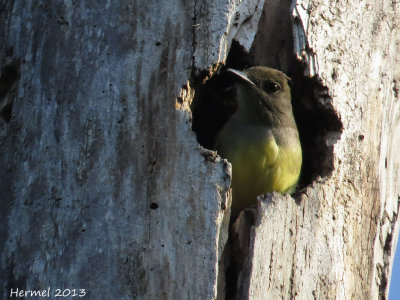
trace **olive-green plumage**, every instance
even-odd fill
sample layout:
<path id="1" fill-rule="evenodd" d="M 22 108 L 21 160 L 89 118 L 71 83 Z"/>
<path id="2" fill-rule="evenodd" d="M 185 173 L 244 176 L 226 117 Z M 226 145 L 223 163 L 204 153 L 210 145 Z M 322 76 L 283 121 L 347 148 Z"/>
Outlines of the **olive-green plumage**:
<path id="1" fill-rule="evenodd" d="M 259 66 L 249 68 L 242 72 L 230 69 L 227 70 L 235 74 L 237 109 L 218 134 L 216 140 L 216 148 L 218 153 L 232 163 L 232 215 L 234 219 L 241 210 L 256 202 L 257 195 L 264 193 L 275 191 L 282 193 L 290 193 L 294 191 L 299 178 L 302 161 L 302 152 L 297 128 L 292 111 L 290 89 L 288 85 L 288 77 L 283 73 L 274 69 Z"/>

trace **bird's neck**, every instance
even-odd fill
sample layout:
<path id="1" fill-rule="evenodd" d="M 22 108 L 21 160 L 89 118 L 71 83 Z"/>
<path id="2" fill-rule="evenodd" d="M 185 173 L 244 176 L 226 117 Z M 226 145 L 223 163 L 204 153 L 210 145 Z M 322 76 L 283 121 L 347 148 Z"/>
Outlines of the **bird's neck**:
<path id="1" fill-rule="evenodd" d="M 255 123 L 261 125 L 257 123 L 262 123 L 262 120 L 265 118 L 259 108 L 255 101 L 251 101 L 248 97 L 253 97 L 257 95 L 250 94 L 248 90 L 243 90 L 243 87 L 238 87 L 236 90 L 237 108 L 233 116 L 237 121 L 243 122 L 247 124 L 251 124 Z"/>

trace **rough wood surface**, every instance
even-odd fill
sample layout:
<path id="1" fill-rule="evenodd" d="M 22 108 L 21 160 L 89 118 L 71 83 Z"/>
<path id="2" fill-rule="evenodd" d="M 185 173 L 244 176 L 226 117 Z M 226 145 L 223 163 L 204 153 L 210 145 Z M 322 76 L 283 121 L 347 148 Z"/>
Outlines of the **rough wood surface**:
<path id="1" fill-rule="evenodd" d="M 386 298 L 388 291 L 391 267 L 397 240 L 400 191 L 400 147 L 400 105 L 398 89 L 400 80 L 399 75 L 399 6 L 394 2 L 381 1 L 375 2 L 298 1 L 293 4 L 295 49 L 300 59 L 308 62 L 308 74 L 319 74 L 322 84 L 329 88 L 329 97 L 319 98 L 320 105 L 332 104 L 340 116 L 343 127 L 342 133 L 330 133 L 325 136 L 324 143 L 334 145 L 334 169 L 331 176 L 316 181 L 305 189 L 296 202 L 291 198 L 278 195 L 270 196 L 259 204 L 254 227 L 250 231 L 249 260 L 243 269 L 250 278 L 249 287 L 240 290 L 242 299 L 371 299 Z"/>
<path id="2" fill-rule="evenodd" d="M 343 279 L 343 295 L 352 297 L 365 296 L 374 298 L 387 296 L 390 268 L 397 240 L 400 187 L 400 147 L 400 106 L 398 90 L 400 65 L 398 58 L 400 53 L 399 6 L 395 2 L 381 1 L 353 3 L 347 0 L 346 5 L 339 5 L 333 1 L 314 1 L 308 3 L 310 14 L 307 31 L 310 46 L 315 52 L 317 70 L 325 84 L 329 87 L 333 103 L 340 115 L 344 130 L 340 140 L 335 147 L 335 170 L 332 177 L 320 192 L 320 199 L 327 199 L 321 202 L 331 208 L 331 216 L 336 218 L 337 222 L 333 228 L 342 232 L 341 242 L 344 256 L 342 262 L 344 270 L 339 282 Z"/>

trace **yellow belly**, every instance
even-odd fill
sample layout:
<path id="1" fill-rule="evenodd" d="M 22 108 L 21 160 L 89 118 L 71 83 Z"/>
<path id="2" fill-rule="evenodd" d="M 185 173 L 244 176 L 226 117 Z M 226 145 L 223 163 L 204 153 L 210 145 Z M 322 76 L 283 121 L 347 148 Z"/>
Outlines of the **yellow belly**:
<path id="1" fill-rule="evenodd" d="M 302 161 L 302 153 L 300 145 L 301 144 L 283 147 L 278 147 L 274 139 L 268 141 L 257 145 L 242 145 L 234 149 L 230 149 L 226 154 L 227 159 L 232 163 L 232 195 L 233 199 L 232 204 L 232 214 L 234 217 L 243 209 L 255 203 L 258 195 L 269 192 L 276 191 L 282 193 L 288 193 L 293 192 L 298 181 L 300 173 Z"/>

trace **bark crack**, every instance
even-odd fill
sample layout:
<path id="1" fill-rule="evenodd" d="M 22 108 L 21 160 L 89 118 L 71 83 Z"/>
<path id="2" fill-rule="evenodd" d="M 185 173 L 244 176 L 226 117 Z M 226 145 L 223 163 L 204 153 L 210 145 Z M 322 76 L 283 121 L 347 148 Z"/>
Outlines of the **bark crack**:
<path id="1" fill-rule="evenodd" d="M 269 274 L 268 278 L 269 278 L 268 288 L 272 287 L 271 286 L 272 279 L 272 275 L 273 267 L 272 268 L 273 260 L 274 248 L 274 244 L 272 244 L 271 252 L 270 257 L 269 270 Z"/>
<path id="2" fill-rule="evenodd" d="M 192 26 L 192 48 L 191 67 L 191 73 L 192 79 L 195 75 L 196 65 L 195 59 L 196 45 L 196 37 L 197 39 L 196 30 L 197 26 L 198 28 L 197 19 L 197 7 L 198 1 L 196 0 L 194 2 L 193 10 L 193 14 L 192 21 L 193 21 Z"/>
<path id="3" fill-rule="evenodd" d="M 290 284 L 289 291 L 290 299 L 295 299 L 295 295 L 293 295 L 294 291 L 293 287 L 294 285 L 295 271 L 296 265 L 295 261 L 297 249 L 297 238 L 298 232 L 297 228 L 298 224 L 298 218 L 296 214 L 295 223 L 296 221 L 295 227 L 294 225 L 295 230 L 294 241 L 295 239 L 294 246 L 294 250 L 292 256 L 292 262 L 290 280 L 289 278 Z M 304 215 L 304 211 L 303 209 L 303 213 Z"/>

